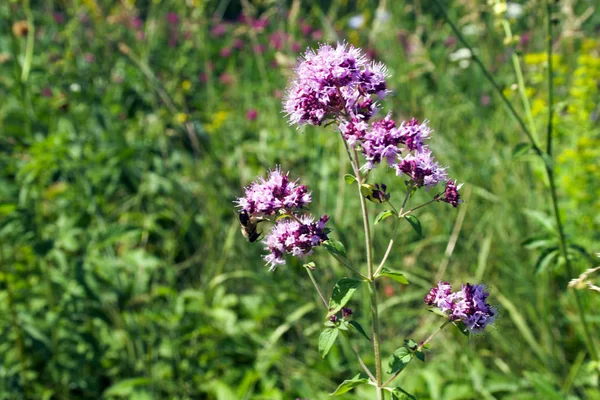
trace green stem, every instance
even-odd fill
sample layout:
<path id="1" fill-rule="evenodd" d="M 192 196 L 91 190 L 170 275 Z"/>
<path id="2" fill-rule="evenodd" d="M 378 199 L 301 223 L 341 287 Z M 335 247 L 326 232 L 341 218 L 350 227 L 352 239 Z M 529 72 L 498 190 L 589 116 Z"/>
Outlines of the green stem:
<path id="1" fill-rule="evenodd" d="M 491 74 L 478 56 L 474 53 L 473 49 L 463 36 L 461 32 L 451 19 L 442 5 L 439 0 L 433 0 L 440 10 L 445 20 L 450 26 L 463 45 L 470 51 L 472 59 L 479 66 L 485 77 L 492 85 L 520 126 L 530 141 L 533 149 L 540 157 L 543 153 L 541 149 L 534 138 L 521 117 L 508 99 L 504 94 L 502 90 Z"/>
<path id="2" fill-rule="evenodd" d="M 360 355 L 356 349 L 351 343 L 349 339 L 344 331 L 340 331 L 350 347 L 357 358 L 361 366 L 367 375 L 375 382 L 376 380 L 372 373 L 368 368 L 360 356 Z M 312 283 L 323 303 L 326 309 L 329 310 L 329 306 L 323 294 L 323 293 L 315 279 L 311 269 L 306 266 L 306 270 L 310 278 Z"/>
<path id="3" fill-rule="evenodd" d="M 7 300 L 12 326 L 16 334 L 17 347 L 19 360 L 21 366 L 21 375 L 23 387 L 24 397 L 27 398 L 29 392 L 28 387 L 29 387 L 26 373 L 27 373 L 25 353 L 25 349 L 22 330 L 19 322 L 14 303 L 14 299 L 9 276 L 8 271 L 3 271 L 3 261 L 0 256 L 0 275 L 3 275 L 4 279 L 3 279 L 6 286 Z"/>
<path id="4" fill-rule="evenodd" d="M 313 284 L 326 309 L 329 309 L 329 305 L 315 279 L 311 269 L 307 267 L 305 267 L 306 270 Z"/>
<path id="5" fill-rule="evenodd" d="M 377 400 L 383 400 L 384 394 L 382 387 L 382 383 L 383 379 L 381 362 L 380 337 L 377 296 L 376 293 L 376 285 L 374 281 L 374 274 L 372 258 L 372 246 L 368 212 L 367 211 L 366 200 L 360 190 L 361 186 L 364 182 L 358 163 L 358 155 L 356 149 L 354 149 L 354 159 L 351 158 L 356 175 L 357 180 L 358 194 L 360 199 L 365 235 L 365 241 L 367 256 L 367 263 L 369 283 L 369 290 L 371 303 L 370 307 L 373 324 L 373 345 L 376 368 Z"/>
<path id="6" fill-rule="evenodd" d="M 513 64 L 513 68 L 517 79 L 517 85 L 525 113 L 529 126 L 530 131 L 538 144 L 539 140 L 529 101 L 527 97 L 525 83 L 521 67 L 519 58 L 516 52 L 513 51 L 511 58 Z M 507 20 L 503 20 L 502 23 L 504 30 L 506 39 L 512 44 L 513 38 L 512 31 Z"/>
<path id="7" fill-rule="evenodd" d="M 560 247 L 562 255 L 565 260 L 566 269 L 569 277 L 575 277 L 570 258 L 568 254 L 566 239 L 558 205 L 558 199 L 553 168 L 547 164 L 546 167 L 546 171 L 550 185 L 552 203 L 557 229 L 559 235 Z M 581 297 L 580 291 L 574 290 L 579 317 L 581 321 L 587 346 L 591 356 L 594 361 L 599 361 L 598 354 L 585 317 L 585 311 Z"/>
<path id="8" fill-rule="evenodd" d="M 552 51 L 552 0 L 546 0 L 547 12 L 547 46 L 548 68 L 548 112 L 547 135 L 547 148 L 546 152 L 550 157 L 552 154 L 552 141 L 553 119 L 553 74 Z"/>

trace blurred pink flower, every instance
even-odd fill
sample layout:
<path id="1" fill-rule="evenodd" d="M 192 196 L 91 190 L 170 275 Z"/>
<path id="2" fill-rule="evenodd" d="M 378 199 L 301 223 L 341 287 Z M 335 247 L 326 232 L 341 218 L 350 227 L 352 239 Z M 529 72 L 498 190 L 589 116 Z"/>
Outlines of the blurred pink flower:
<path id="1" fill-rule="evenodd" d="M 215 37 L 220 37 L 224 35 L 227 31 L 226 26 L 223 24 L 220 23 L 216 25 L 211 29 L 211 35 Z"/>
<path id="2" fill-rule="evenodd" d="M 51 88 L 49 87 L 45 87 L 41 92 L 41 96 L 50 98 L 51 97 L 53 96 L 53 93 Z"/>
<path id="3" fill-rule="evenodd" d="M 292 53 L 293 52 L 300 52 L 302 48 L 301 47 L 300 43 L 296 42 L 293 42 L 291 46 Z"/>
<path id="4" fill-rule="evenodd" d="M 65 21 L 65 19 L 64 14 L 63 14 L 59 12 L 55 12 L 53 15 L 53 18 L 56 23 L 60 25 L 62 25 Z"/>
<path id="5" fill-rule="evenodd" d="M 84 54 L 84 59 L 86 62 L 91 64 L 92 63 L 95 61 L 95 57 L 94 54 L 88 52 Z"/>
<path id="6" fill-rule="evenodd" d="M 444 46 L 449 47 L 453 47 L 457 42 L 457 38 L 453 36 L 448 36 L 444 41 Z"/>
<path id="7" fill-rule="evenodd" d="M 136 16 L 137 17 L 133 17 L 131 21 L 132 25 L 135 29 L 139 29 L 143 26 L 143 22 L 140 18 Z"/>
<path id="8" fill-rule="evenodd" d="M 224 72 L 219 76 L 219 80 L 223 85 L 230 86 L 233 82 L 233 76 L 230 74 L 226 72 Z"/>
<path id="9" fill-rule="evenodd" d="M 252 20 L 251 24 L 252 28 L 258 31 L 262 31 L 269 25 L 269 21 L 268 19 L 263 17 L 264 18 L 256 19 Z"/>
<path id="10" fill-rule="evenodd" d="M 311 33 L 312 29 L 312 28 L 309 24 L 303 23 L 300 24 L 300 29 L 301 33 L 305 36 L 307 36 Z"/>
<path id="11" fill-rule="evenodd" d="M 491 97 L 487 95 L 483 95 L 480 97 L 480 101 L 481 105 L 486 106 L 490 105 L 491 101 Z"/>
<path id="12" fill-rule="evenodd" d="M 167 15 L 167 20 L 170 24 L 174 25 L 178 23 L 179 22 L 179 18 L 177 14 L 172 12 L 169 12 Z"/>
<path id="13" fill-rule="evenodd" d="M 314 30 L 316 31 L 312 32 L 312 39 L 317 41 L 322 39 L 323 38 L 323 34 L 322 31 L 318 30 Z"/>
<path id="14" fill-rule="evenodd" d="M 270 46 L 276 50 L 281 50 L 284 46 L 288 36 L 286 32 L 279 30 L 270 35 L 269 40 L 269 42 Z"/>
<path id="15" fill-rule="evenodd" d="M 236 38 L 233 40 L 232 47 L 237 50 L 241 50 L 244 46 L 244 44 L 243 40 L 239 39 L 240 38 Z"/>
<path id="16" fill-rule="evenodd" d="M 230 56 L 232 52 L 231 48 L 229 47 L 225 47 L 221 49 L 219 54 L 220 54 L 221 57 L 226 58 Z"/>
<path id="17" fill-rule="evenodd" d="M 142 30 L 136 32 L 136 39 L 140 41 L 143 41 L 145 39 L 145 35 L 144 31 L 140 31 Z"/>
<path id="18" fill-rule="evenodd" d="M 253 109 L 249 109 L 246 115 L 246 119 L 250 121 L 255 121 L 257 118 L 258 114 L 257 110 Z"/>
<path id="19" fill-rule="evenodd" d="M 254 46 L 253 45 L 253 50 L 255 54 L 263 54 L 265 51 L 265 46 L 262 44 L 258 44 Z"/>

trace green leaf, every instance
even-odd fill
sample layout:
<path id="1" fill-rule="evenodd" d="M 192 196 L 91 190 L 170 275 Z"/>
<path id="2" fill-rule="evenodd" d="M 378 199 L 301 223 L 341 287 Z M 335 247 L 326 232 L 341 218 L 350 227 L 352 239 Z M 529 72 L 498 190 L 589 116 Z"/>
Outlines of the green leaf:
<path id="1" fill-rule="evenodd" d="M 396 212 L 392 210 L 386 210 L 381 212 L 375 217 L 374 223 L 375 225 L 389 217 L 393 215 L 396 215 Z"/>
<path id="2" fill-rule="evenodd" d="M 512 152 L 512 156 L 513 158 L 517 158 L 526 153 L 532 148 L 531 144 L 527 143 L 518 143 L 514 148 Z"/>
<path id="3" fill-rule="evenodd" d="M 347 184 L 352 184 L 356 181 L 356 177 L 350 174 L 346 174 L 345 176 L 344 174 L 344 179 Z"/>
<path id="4" fill-rule="evenodd" d="M 534 267 L 536 274 L 539 274 L 545 272 L 551 264 L 560 254 L 558 247 L 554 246 L 544 250 L 540 255 L 537 260 Z"/>
<path id="5" fill-rule="evenodd" d="M 407 392 L 403 389 L 401 387 L 397 387 L 395 388 L 394 388 L 391 394 L 391 396 L 392 400 L 405 400 L 409 399 L 412 400 L 416 400 L 415 396 Z"/>
<path id="6" fill-rule="evenodd" d="M 390 278 L 400 283 L 405 285 L 409 283 L 405 276 L 402 273 L 387 269 L 388 268 L 382 268 L 381 272 L 377 275 L 380 276 L 385 276 Z"/>
<path id="7" fill-rule="evenodd" d="M 109 387 L 104 393 L 104 397 L 105 396 L 129 397 L 133 392 L 136 387 L 149 385 L 152 379 L 140 377 L 138 378 L 131 378 L 122 380 Z"/>
<path id="8" fill-rule="evenodd" d="M 361 325 L 356 321 L 352 320 L 353 321 L 349 321 L 350 326 L 351 325 L 363 335 L 366 339 L 370 341 L 371 340 Z"/>
<path id="9" fill-rule="evenodd" d="M 421 224 L 418 218 L 413 215 L 406 215 L 404 218 L 408 221 L 417 234 L 422 238 L 423 237 Z"/>
<path id="10" fill-rule="evenodd" d="M 334 255 L 339 255 L 345 258 L 347 253 L 346 252 L 345 246 L 339 241 L 329 239 L 323 242 L 323 246 L 331 253 Z"/>
<path id="11" fill-rule="evenodd" d="M 319 337 L 319 341 L 318 348 L 320 354 L 323 359 L 326 356 L 335 342 L 339 334 L 339 330 L 335 328 L 325 328 L 321 333 Z"/>
<path id="12" fill-rule="evenodd" d="M 462 334 L 467 337 L 470 337 L 470 332 L 467 328 L 465 324 L 461 321 L 453 321 L 452 324 L 457 327 Z"/>
<path id="13" fill-rule="evenodd" d="M 389 369 L 388 373 L 393 374 L 402 370 L 409 364 L 413 357 L 413 354 L 409 347 L 405 345 L 397 349 L 388 360 Z"/>
<path id="14" fill-rule="evenodd" d="M 343 278 L 337 282 L 333 289 L 329 305 L 329 310 L 328 317 L 340 311 L 342 307 L 344 307 L 358 287 L 361 285 L 362 281 L 354 279 L 348 278 Z"/>
<path id="15" fill-rule="evenodd" d="M 46 255 L 53 249 L 54 245 L 54 240 L 48 239 L 50 240 L 42 240 L 38 242 L 34 245 L 34 250 L 37 255 L 41 257 L 43 257 Z"/>
<path id="16" fill-rule="evenodd" d="M 537 248 L 546 247 L 550 244 L 554 243 L 556 240 L 546 235 L 542 235 L 544 236 L 539 236 L 531 237 L 525 240 L 520 244 L 527 249 L 533 249 Z"/>
<path id="17" fill-rule="evenodd" d="M 334 392 L 329 395 L 333 396 L 337 396 L 346 393 L 351 390 L 358 386 L 362 385 L 369 382 L 369 380 L 366 375 L 361 373 L 352 378 L 353 379 L 343 381 Z"/>
<path id="18" fill-rule="evenodd" d="M 425 362 L 425 353 L 421 350 L 419 350 L 415 352 L 415 354 L 416 358 L 423 362 Z"/>

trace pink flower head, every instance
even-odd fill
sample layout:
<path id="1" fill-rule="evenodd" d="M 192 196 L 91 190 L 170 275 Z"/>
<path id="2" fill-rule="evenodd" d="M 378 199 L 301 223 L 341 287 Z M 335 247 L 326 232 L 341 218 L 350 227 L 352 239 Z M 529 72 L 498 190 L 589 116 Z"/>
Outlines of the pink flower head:
<path id="1" fill-rule="evenodd" d="M 417 119 L 413 118 L 407 123 L 403 122 L 400 128 L 401 141 L 409 151 L 415 151 L 419 152 L 423 151 L 424 141 L 429 138 L 432 130 L 428 125 L 426 120 L 420 124 Z"/>
<path id="2" fill-rule="evenodd" d="M 394 164 L 397 158 L 401 153 L 400 146 L 402 142 L 401 130 L 396 127 L 395 121 L 391 119 L 389 114 L 383 119 L 373 122 L 370 128 L 365 134 L 362 144 L 362 150 L 368 163 L 363 167 L 368 170 L 372 168 L 384 159 L 386 159 L 390 165 Z"/>
<path id="3" fill-rule="evenodd" d="M 229 86 L 234 83 L 233 82 L 234 80 L 232 75 L 226 72 L 223 72 L 219 77 L 219 79 L 220 83 L 224 85 Z"/>
<path id="4" fill-rule="evenodd" d="M 323 241 L 328 240 L 327 233 L 325 226 L 329 218 L 327 215 L 322 216 L 319 220 L 315 222 L 313 216 L 305 215 L 295 219 L 287 218 L 278 221 L 265 238 L 266 248 L 264 248 L 270 252 L 264 257 L 272 272 L 279 265 L 285 264 L 284 255 L 289 254 L 296 257 L 304 257 L 313 253 L 313 248 L 320 245 Z"/>
<path id="5" fill-rule="evenodd" d="M 384 95 L 386 91 L 385 86 L 386 69 L 383 65 L 371 63 L 359 49 L 345 43 L 338 43 L 336 48 L 323 43 L 316 51 L 310 49 L 300 58 L 295 70 L 295 79 L 290 83 L 284 103 L 284 110 L 288 116 L 291 124 L 302 125 L 306 124 L 319 125 L 325 120 L 334 118 L 343 112 L 352 109 L 359 100 L 363 100 L 373 93 Z"/>
<path id="6" fill-rule="evenodd" d="M 436 186 L 439 182 L 444 182 L 448 180 L 447 174 L 444 168 L 439 166 L 439 165 L 434 159 L 429 149 L 424 146 L 423 151 L 409 154 L 402 158 L 401 158 L 399 163 L 395 165 L 397 175 L 400 176 L 404 174 L 409 178 L 416 187 L 423 187 L 430 188 Z"/>
<path id="7" fill-rule="evenodd" d="M 237 206 L 244 210 L 251 216 L 264 216 L 273 215 L 281 210 L 285 210 L 289 211 L 302 208 L 311 203 L 311 194 L 304 185 L 299 185 L 297 181 L 289 181 L 288 173 L 283 174 L 278 166 L 275 169 L 269 172 L 267 179 L 260 178 L 249 186 L 245 188 L 245 196 L 236 200 Z"/>
<path id="8" fill-rule="evenodd" d="M 288 38 L 288 36 L 286 32 L 282 31 L 277 31 L 273 33 L 272 33 L 269 38 L 269 43 L 272 48 L 279 51 L 283 49 Z"/>

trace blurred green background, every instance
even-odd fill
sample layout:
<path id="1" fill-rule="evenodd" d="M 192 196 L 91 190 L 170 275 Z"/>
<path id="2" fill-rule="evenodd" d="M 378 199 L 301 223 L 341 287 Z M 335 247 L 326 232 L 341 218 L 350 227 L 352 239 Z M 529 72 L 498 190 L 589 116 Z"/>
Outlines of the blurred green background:
<path id="1" fill-rule="evenodd" d="M 501 316 L 484 337 L 467 339 L 449 328 L 436 337 L 426 363 L 412 362 L 397 382 L 421 399 L 599 399 L 599 366 L 586 349 L 568 274 L 549 237 L 553 222 L 547 185 L 540 160 L 513 151 L 526 137 L 430 0 L 347 1 L 87 0 L 1 1 L 0 8 L 0 399 L 326 399 L 338 384 L 360 372 L 349 347 L 338 343 L 324 361 L 316 350 L 324 315 L 298 259 L 270 274 L 261 258 L 263 245 L 249 243 L 240 235 L 233 202 L 247 184 L 277 164 L 313 191 L 312 213 L 331 215 L 332 237 L 343 242 L 358 265 L 364 254 L 359 201 L 341 177 L 350 171 L 343 146 L 332 128 L 289 128 L 281 109 L 281 98 L 296 59 L 307 46 L 346 40 L 389 66 L 391 95 L 382 105 L 398 119 L 428 119 L 436 132 L 430 142 L 439 160 L 462 183 L 465 202 L 458 210 L 439 203 L 418 213 L 425 232 L 421 239 L 404 223 L 387 265 L 404 272 L 412 284 L 403 287 L 390 280 L 380 286 L 384 360 L 407 338 L 424 339 L 439 325 L 439 318 L 426 311 L 422 298 L 440 276 L 454 285 L 466 281 L 487 283 Z M 555 29 L 556 151 L 560 203 L 577 273 L 600 263 L 592 254 L 600 250 L 600 52 L 598 3 L 592 0 L 564 0 L 557 5 Z M 453 0 L 445 2 L 449 13 L 519 111 L 524 112 L 511 57 L 518 54 L 533 124 L 543 137 L 547 115 L 547 57 L 545 53 L 545 0 L 517 3 Z M 312 257 L 320 284 L 329 289 L 345 271 L 322 249 Z M 596 347 L 600 348 L 600 293 L 584 290 L 582 297 Z M 403 181 L 381 166 L 373 180 L 385 182 L 396 199 L 403 197 Z M 376 260 L 383 255 L 392 228 L 387 220 L 374 227 Z M 356 320 L 369 327 L 368 304 L 353 301 Z M 368 365 L 374 363 L 368 342 L 354 339 Z M 340 398 L 367 399 L 374 394 L 366 389 Z M 506 19 L 514 37 L 508 41 L 500 21 Z M 372 217 L 385 208 L 370 203 Z"/>

